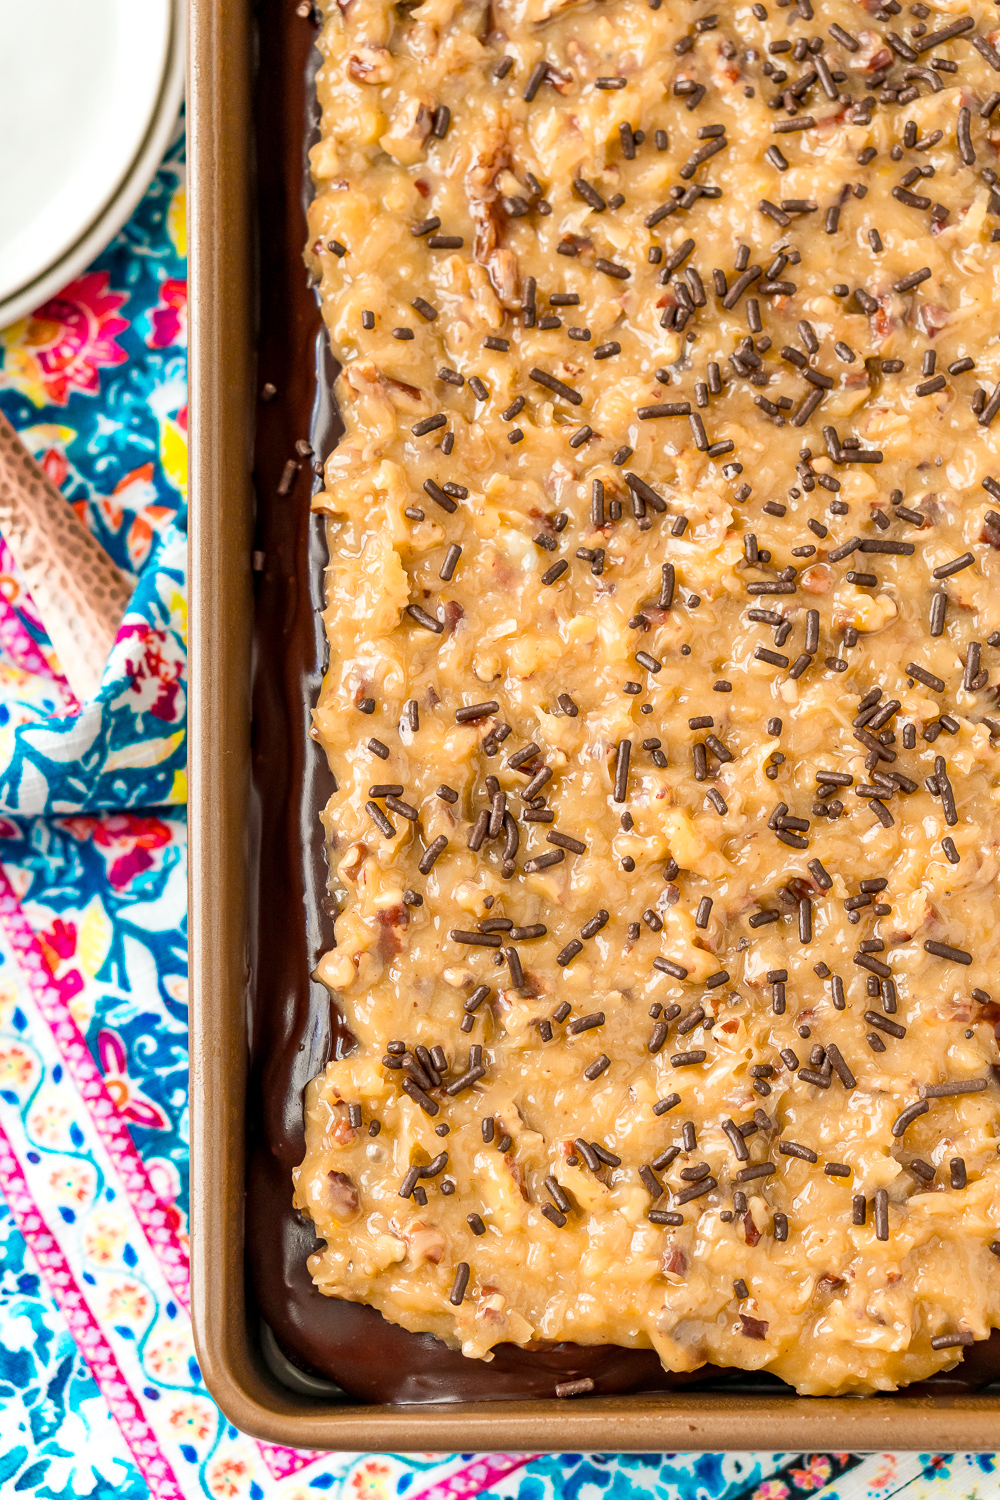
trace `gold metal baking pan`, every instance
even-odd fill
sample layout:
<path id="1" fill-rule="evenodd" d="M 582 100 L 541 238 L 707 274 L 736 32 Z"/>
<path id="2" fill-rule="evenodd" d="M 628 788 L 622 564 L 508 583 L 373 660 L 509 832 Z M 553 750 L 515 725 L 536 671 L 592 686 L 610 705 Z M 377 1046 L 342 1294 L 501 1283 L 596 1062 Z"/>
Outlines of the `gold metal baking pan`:
<path id="1" fill-rule="evenodd" d="M 342 1450 L 587 1450 L 838 1449 L 994 1450 L 1000 1433 L 1000 1394 L 971 1394 L 940 1384 L 889 1397 L 816 1399 L 770 1389 L 692 1387 L 659 1394 L 438 1404 L 366 1405 L 340 1397 L 326 1384 L 288 1375 L 261 1320 L 245 1264 L 247 1103 L 254 1102 L 259 1077 L 248 1080 L 252 980 L 263 965 L 275 973 L 274 916 L 261 901 L 256 865 L 276 831 L 288 849 L 315 836 L 301 820 L 303 762 L 294 744 L 275 754 L 294 676 L 318 649 L 318 635 L 295 635 L 272 608 L 270 635 L 260 636 L 260 599 L 269 597 L 293 610 L 309 600 L 308 558 L 317 538 L 308 521 L 308 466 L 287 494 L 266 452 L 254 471 L 254 425 L 267 424 L 275 454 L 287 457 L 298 430 L 286 396 L 300 403 L 312 386 L 316 318 L 307 311 L 283 316 L 273 283 L 276 263 L 302 272 L 300 191 L 305 133 L 303 62 L 310 40 L 294 0 L 261 0 L 257 20 L 251 0 L 190 0 L 189 113 L 191 185 L 191 830 L 190 841 L 193 1316 L 198 1353 L 208 1386 L 230 1420 L 257 1438 L 293 1446 Z M 301 961 L 320 940 L 319 922 L 291 860 L 270 872 L 294 917 L 279 934 Z M 261 407 L 258 394 L 270 368 L 281 368 L 288 391 Z M 267 183 L 263 234 L 258 236 L 261 185 Z M 264 32 L 257 80 L 258 21 Z"/>

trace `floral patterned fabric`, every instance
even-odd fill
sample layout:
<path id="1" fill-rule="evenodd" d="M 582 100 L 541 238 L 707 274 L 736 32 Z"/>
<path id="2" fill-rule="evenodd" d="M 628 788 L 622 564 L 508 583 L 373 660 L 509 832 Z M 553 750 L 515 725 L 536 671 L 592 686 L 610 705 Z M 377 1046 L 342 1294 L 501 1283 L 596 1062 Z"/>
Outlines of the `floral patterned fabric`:
<path id="1" fill-rule="evenodd" d="M 117 561 L 136 575 L 136 590 L 95 701 L 76 704 L 8 549 L 0 546 L 0 1497 L 201 1500 L 461 1500 L 482 1494 L 509 1500 L 792 1500 L 811 1495 L 828 1500 L 971 1500 L 997 1491 L 994 1455 L 886 1454 L 319 1454 L 260 1444 L 235 1431 L 210 1399 L 198 1368 L 187 1310 L 187 1013 L 184 782 L 184 548 L 186 471 L 184 148 L 179 137 L 131 222 L 89 271 L 28 319 L 0 333 L 0 406 Z"/>
<path id="2" fill-rule="evenodd" d="M 95 700 L 79 709 L 64 679 L 9 551 L 0 547 L 0 806 L 20 814 L 62 813 L 83 809 L 143 807 L 185 802 L 185 670 L 186 428 L 187 422 L 185 232 L 183 159 L 179 145 L 165 163 L 132 220 L 93 267 L 34 313 L 0 333 L 0 405 L 29 448 L 119 565 L 137 576 L 137 586 Z"/>

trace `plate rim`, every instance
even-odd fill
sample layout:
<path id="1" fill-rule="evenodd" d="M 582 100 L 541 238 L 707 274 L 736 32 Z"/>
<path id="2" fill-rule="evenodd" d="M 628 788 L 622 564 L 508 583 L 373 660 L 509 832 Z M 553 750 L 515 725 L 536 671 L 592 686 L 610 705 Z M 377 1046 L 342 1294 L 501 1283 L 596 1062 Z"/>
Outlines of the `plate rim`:
<path id="1" fill-rule="evenodd" d="M 10 327 L 34 311 L 70 283 L 112 242 L 140 201 L 161 162 L 176 127 L 184 97 L 186 36 L 184 0 L 172 0 L 170 11 L 170 32 L 160 88 L 150 114 L 149 125 L 115 191 L 63 254 L 32 279 L 0 302 L 0 328 Z"/>

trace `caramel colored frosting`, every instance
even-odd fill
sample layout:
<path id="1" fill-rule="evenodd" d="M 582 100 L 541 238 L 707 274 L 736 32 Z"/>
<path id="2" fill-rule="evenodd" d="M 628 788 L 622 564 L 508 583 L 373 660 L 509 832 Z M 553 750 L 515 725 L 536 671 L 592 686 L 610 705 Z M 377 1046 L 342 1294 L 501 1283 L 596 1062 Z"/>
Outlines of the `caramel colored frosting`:
<path id="1" fill-rule="evenodd" d="M 315 503 L 329 517 L 328 669 L 314 723 L 339 785 L 325 812 L 338 903 L 337 943 L 316 972 L 339 997 L 358 1046 L 311 1084 L 296 1198 L 326 1245 L 309 1262 L 317 1286 L 487 1360 L 495 1344 L 559 1340 L 653 1348 L 672 1371 L 714 1364 L 772 1371 L 807 1394 L 889 1390 L 948 1366 L 1000 1322 L 997 1047 L 998 716 L 1000 347 L 994 330 L 1000 260 L 998 37 L 986 2 L 775 4 L 427 0 L 416 7 L 350 0 L 326 6 L 309 257 L 336 357 L 345 430 Z"/>

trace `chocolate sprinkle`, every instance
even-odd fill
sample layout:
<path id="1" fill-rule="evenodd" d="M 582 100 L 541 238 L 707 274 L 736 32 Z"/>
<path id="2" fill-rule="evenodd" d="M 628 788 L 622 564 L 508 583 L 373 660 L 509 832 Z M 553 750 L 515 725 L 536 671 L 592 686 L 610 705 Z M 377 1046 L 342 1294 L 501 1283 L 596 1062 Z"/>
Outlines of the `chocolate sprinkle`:
<path id="1" fill-rule="evenodd" d="M 944 958 L 950 961 L 963 965 L 972 965 L 972 955 L 962 950 L 935 940 L 925 940 L 923 949 L 930 954 Z"/>
<path id="2" fill-rule="evenodd" d="M 529 378 L 568 401 L 574 405 L 582 404 L 583 397 L 576 391 L 555 377 L 534 366 L 529 372 Z"/>
<path id="3" fill-rule="evenodd" d="M 901 1138 L 910 1124 L 921 1115 L 927 1112 L 930 1106 L 925 1098 L 913 1103 L 901 1112 L 893 1122 L 891 1128 L 894 1137 Z"/>

